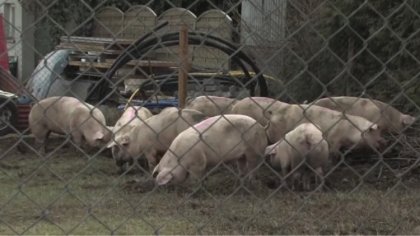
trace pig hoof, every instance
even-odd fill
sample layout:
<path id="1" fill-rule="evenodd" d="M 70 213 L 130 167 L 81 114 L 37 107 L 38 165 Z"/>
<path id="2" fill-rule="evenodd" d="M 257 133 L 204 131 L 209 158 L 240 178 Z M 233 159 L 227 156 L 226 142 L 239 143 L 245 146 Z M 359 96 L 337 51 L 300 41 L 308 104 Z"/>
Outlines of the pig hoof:
<path id="1" fill-rule="evenodd" d="M 19 143 L 17 146 L 18 153 L 19 152 L 23 154 L 25 154 L 27 150 L 26 148 L 27 147 L 23 145 L 25 144 Z"/>

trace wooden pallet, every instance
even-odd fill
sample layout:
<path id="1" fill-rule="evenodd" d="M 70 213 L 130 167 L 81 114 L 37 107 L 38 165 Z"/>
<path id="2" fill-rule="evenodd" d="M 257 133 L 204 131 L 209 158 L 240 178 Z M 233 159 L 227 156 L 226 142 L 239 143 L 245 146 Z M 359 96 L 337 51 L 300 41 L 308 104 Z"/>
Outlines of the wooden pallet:
<path id="1" fill-rule="evenodd" d="M 137 60 L 130 60 L 126 65 L 126 66 L 135 67 L 148 67 L 157 68 L 161 67 L 166 68 L 177 68 L 179 64 L 174 62 L 167 61 Z M 100 62 L 82 61 L 69 61 L 69 65 L 71 66 L 84 67 L 90 67 L 106 69 L 111 67 L 115 60 L 112 60 L 108 59 L 104 62 Z"/>
<path id="2" fill-rule="evenodd" d="M 123 39 L 104 38 L 94 37 L 90 37 L 68 36 L 62 36 L 60 39 L 60 43 L 57 47 L 79 48 L 75 46 L 81 46 L 80 48 L 84 50 L 89 51 L 96 51 L 101 52 L 109 50 L 109 51 L 114 52 L 122 51 L 123 50 L 133 43 L 133 40 Z"/>
<path id="3" fill-rule="evenodd" d="M 128 46 L 132 44 L 133 40 L 123 39 L 104 38 L 92 37 L 64 36 L 60 38 L 62 42 L 55 48 L 60 49 L 68 49 L 72 50 L 69 56 L 69 66 L 73 67 L 76 71 L 76 74 L 97 77 L 101 77 L 104 72 L 112 66 L 119 54 L 123 52 Z M 140 60 L 132 60 L 127 63 L 118 71 L 114 77 L 114 79 L 118 79 L 118 77 L 144 79 L 144 73 L 139 73 L 141 72 L 132 69 L 136 68 L 148 73 L 159 74 L 160 70 L 166 72 L 176 70 L 179 66 L 179 62 L 171 61 L 154 60 L 151 58 L 143 58 Z"/>

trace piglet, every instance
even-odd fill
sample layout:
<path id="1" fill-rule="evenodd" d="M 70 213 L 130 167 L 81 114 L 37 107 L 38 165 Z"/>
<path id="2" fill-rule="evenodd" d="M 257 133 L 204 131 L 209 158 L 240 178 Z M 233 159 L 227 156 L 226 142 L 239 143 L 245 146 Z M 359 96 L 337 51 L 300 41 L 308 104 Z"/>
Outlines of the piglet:
<path id="1" fill-rule="evenodd" d="M 310 173 L 315 173 L 316 182 L 318 183 L 320 178 L 323 177 L 325 171 L 328 165 L 329 150 L 327 141 L 323 139 L 323 135 L 319 128 L 310 123 L 302 123 L 294 129 L 286 134 L 284 138 L 266 148 L 265 155 L 269 157 L 270 163 L 274 168 L 281 168 L 283 177 L 286 177 L 288 173 L 292 172 L 292 178 L 293 182 L 292 187 L 295 187 L 297 180 L 302 180 L 303 188 L 305 190 L 310 190 Z"/>

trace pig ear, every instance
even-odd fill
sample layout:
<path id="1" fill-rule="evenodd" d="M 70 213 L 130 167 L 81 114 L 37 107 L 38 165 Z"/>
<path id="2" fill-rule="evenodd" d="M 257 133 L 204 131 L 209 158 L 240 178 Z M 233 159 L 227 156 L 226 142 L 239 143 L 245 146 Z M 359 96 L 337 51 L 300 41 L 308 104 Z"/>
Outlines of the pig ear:
<path id="1" fill-rule="evenodd" d="M 102 140 L 104 138 L 104 134 L 101 132 L 100 131 L 96 132 L 93 136 L 93 139 L 96 140 Z"/>
<path id="2" fill-rule="evenodd" d="M 415 120 L 415 117 L 413 117 L 409 115 L 403 115 L 402 118 L 402 123 L 405 127 L 406 126 L 413 124 Z"/>
<path id="3" fill-rule="evenodd" d="M 373 124 L 373 125 L 369 127 L 369 131 L 373 131 L 378 130 L 378 125 L 377 124 Z"/>
<path id="4" fill-rule="evenodd" d="M 156 180 L 157 185 L 160 186 L 164 185 L 170 182 L 173 178 L 173 176 L 171 172 L 170 171 L 166 169 L 167 170 L 163 170 L 157 175 Z"/>
<path id="5" fill-rule="evenodd" d="M 120 142 L 119 143 L 119 144 L 124 145 L 124 144 L 128 144 L 130 140 L 129 141 L 129 137 L 125 135 L 125 136 L 122 137 Z"/>
<path id="6" fill-rule="evenodd" d="M 264 155 L 265 153 L 265 156 L 274 155 L 275 153 L 275 149 L 274 145 L 276 144 L 272 144 L 272 145 L 266 147 L 265 151 Z"/>
<path id="7" fill-rule="evenodd" d="M 107 148 L 111 148 L 116 145 L 116 142 L 113 140 L 112 140 L 107 144 Z"/>
<path id="8" fill-rule="evenodd" d="M 263 127 L 266 132 L 267 133 L 270 127 L 271 122 L 272 121 L 268 120 L 266 126 Z"/>
<path id="9" fill-rule="evenodd" d="M 107 144 L 107 148 L 110 148 L 118 144 L 122 145 L 125 144 L 129 143 L 129 138 L 127 136 L 123 136 L 117 141 L 113 139 L 111 139 L 111 141 Z"/>
<path id="10" fill-rule="evenodd" d="M 156 178 L 159 172 L 158 169 L 159 169 L 159 165 L 160 164 L 156 165 L 152 172 L 152 177 L 155 178 Z"/>

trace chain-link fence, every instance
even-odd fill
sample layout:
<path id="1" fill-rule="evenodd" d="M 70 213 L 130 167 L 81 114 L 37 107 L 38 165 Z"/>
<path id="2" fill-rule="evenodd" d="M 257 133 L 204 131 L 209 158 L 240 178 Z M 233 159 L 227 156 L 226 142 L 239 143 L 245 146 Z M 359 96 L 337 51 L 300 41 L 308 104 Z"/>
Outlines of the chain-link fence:
<path id="1" fill-rule="evenodd" d="M 195 0 L 151 1 L 129 0 L 2 0 L 0 4 L 3 19 L 0 31 L 0 234 L 405 234 L 420 234 L 420 187 L 417 127 L 420 52 L 419 48 L 420 2 L 413 0 L 378 1 L 294 0 Z"/>

